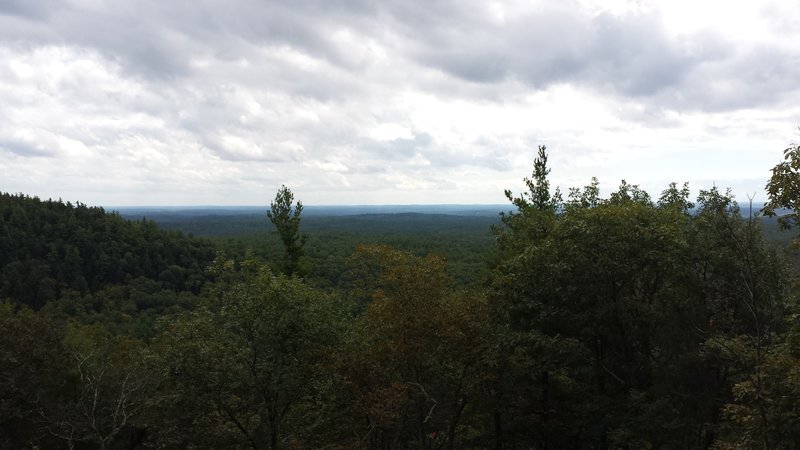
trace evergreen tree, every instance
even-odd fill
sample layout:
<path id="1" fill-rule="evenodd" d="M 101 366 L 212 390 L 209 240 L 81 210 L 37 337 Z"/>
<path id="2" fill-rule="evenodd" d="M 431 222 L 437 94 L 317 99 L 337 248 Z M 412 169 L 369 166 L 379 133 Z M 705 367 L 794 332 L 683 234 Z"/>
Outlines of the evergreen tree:
<path id="1" fill-rule="evenodd" d="M 270 205 L 270 209 L 267 213 L 267 217 L 276 226 L 276 232 L 279 236 L 284 246 L 284 253 L 280 268 L 282 272 L 288 276 L 296 275 L 301 276 L 307 273 L 303 263 L 304 252 L 303 248 L 307 239 L 307 235 L 301 235 L 299 229 L 303 205 L 299 200 L 293 208 L 294 195 L 291 190 L 283 184 L 276 195 L 275 199 Z"/>

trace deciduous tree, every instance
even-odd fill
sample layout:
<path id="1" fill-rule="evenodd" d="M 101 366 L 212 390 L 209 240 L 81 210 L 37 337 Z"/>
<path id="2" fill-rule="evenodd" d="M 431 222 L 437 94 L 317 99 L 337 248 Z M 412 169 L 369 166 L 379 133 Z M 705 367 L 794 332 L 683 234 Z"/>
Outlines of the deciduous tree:
<path id="1" fill-rule="evenodd" d="M 349 406 L 353 426 L 358 432 L 356 440 L 348 441 L 350 446 L 361 445 L 371 448 L 461 448 L 470 444 L 474 434 L 466 431 L 477 425 L 472 419 L 466 419 L 480 392 L 482 359 L 488 344 L 486 338 L 487 310 L 485 300 L 480 294 L 456 290 L 445 270 L 444 260 L 436 256 L 418 257 L 384 246 L 370 246 L 357 249 L 362 275 L 368 276 L 372 300 L 356 325 L 354 338 L 349 344 L 342 363 L 344 375 L 353 397 L 353 403 Z"/>
<path id="2" fill-rule="evenodd" d="M 329 412 L 320 406 L 321 390 L 327 383 L 325 367 L 339 338 L 342 321 L 333 298 L 310 288 L 297 279 L 273 274 L 257 261 L 244 261 L 240 272 L 234 272 L 232 261 L 218 260 L 215 270 L 218 280 L 213 299 L 206 304 L 170 323 L 159 337 L 157 347 L 161 357 L 162 373 L 170 396 L 165 397 L 164 410 L 169 411 L 164 426 L 176 446 L 202 441 L 204 446 L 236 446 L 263 449 L 285 448 L 314 434 L 320 417 Z"/>
<path id="3" fill-rule="evenodd" d="M 796 225 L 800 219 L 798 212 L 800 208 L 800 145 L 794 145 L 784 149 L 784 161 L 776 165 L 772 170 L 772 175 L 766 186 L 769 200 L 764 206 L 763 213 L 768 216 L 779 216 L 778 220 L 782 227 L 790 228 Z M 789 210 L 780 215 L 782 209 Z"/>

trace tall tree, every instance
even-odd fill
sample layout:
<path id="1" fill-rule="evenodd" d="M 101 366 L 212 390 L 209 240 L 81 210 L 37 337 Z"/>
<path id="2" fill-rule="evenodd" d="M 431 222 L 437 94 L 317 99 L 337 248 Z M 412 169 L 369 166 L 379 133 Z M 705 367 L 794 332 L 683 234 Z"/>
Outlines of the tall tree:
<path id="1" fill-rule="evenodd" d="M 298 200 L 293 207 L 294 196 L 291 190 L 283 184 L 276 195 L 275 199 L 270 205 L 270 211 L 267 212 L 267 216 L 274 225 L 284 247 L 284 253 L 280 268 L 282 272 L 288 276 L 301 275 L 308 271 L 303 267 L 303 258 L 304 254 L 303 247 L 307 239 L 307 235 L 301 235 L 299 229 L 303 204 Z"/>
<path id="2" fill-rule="evenodd" d="M 524 181 L 529 191 L 515 198 L 510 190 L 506 190 L 504 195 L 522 212 L 531 209 L 542 211 L 555 211 L 561 202 L 561 195 L 558 188 L 551 197 L 548 175 L 551 171 L 547 164 L 548 160 L 547 147 L 541 144 L 538 148 L 538 155 L 534 161 L 532 174 L 531 178 L 526 177 Z"/>
<path id="3" fill-rule="evenodd" d="M 505 190 L 505 196 L 518 210 L 500 214 L 501 224 L 493 227 L 497 245 L 493 257 L 496 261 L 491 264 L 502 264 L 507 258 L 509 252 L 514 253 L 520 250 L 519 244 L 525 245 L 533 240 L 541 239 L 548 235 L 555 221 L 557 215 L 564 205 L 560 191 L 557 187 L 555 191 L 551 196 L 548 176 L 551 170 L 547 165 L 548 157 L 546 146 L 542 145 L 538 149 L 538 155 L 534 161 L 531 177 L 523 178 L 528 190 L 515 197 L 511 190 Z"/>

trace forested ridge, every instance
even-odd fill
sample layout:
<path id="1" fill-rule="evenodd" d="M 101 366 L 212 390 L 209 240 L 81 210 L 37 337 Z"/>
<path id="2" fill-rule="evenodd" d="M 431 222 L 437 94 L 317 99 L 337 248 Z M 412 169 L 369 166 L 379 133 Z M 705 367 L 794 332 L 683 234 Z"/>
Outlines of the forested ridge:
<path id="1" fill-rule="evenodd" d="M 542 146 L 521 194 L 506 191 L 511 206 L 482 237 L 465 232 L 449 241 L 447 230 L 426 230 L 416 242 L 413 233 L 343 235 L 335 229 L 303 228 L 302 204 L 283 186 L 262 219 L 277 231 L 269 240 L 256 233 L 208 240 L 161 228 L 148 219 L 128 221 L 101 208 L 0 193 L 0 448 L 157 448 L 502 449 L 788 449 L 800 447 L 800 335 L 797 270 L 791 251 L 765 236 L 760 215 L 742 214 L 729 191 L 711 188 L 692 198 L 688 185 L 671 184 L 655 196 L 623 181 L 617 190 L 602 197 L 597 180 L 564 193 L 550 187 L 547 150 Z M 788 229 L 798 223 L 800 147 L 790 147 L 768 182 L 767 217 L 786 209 L 779 222 Z M 475 248 L 487 248 L 477 262 Z"/>

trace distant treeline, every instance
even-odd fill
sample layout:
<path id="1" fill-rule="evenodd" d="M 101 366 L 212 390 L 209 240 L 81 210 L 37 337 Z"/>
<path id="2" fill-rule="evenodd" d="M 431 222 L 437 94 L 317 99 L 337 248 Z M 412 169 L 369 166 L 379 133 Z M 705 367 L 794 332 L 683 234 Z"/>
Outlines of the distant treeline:
<path id="1" fill-rule="evenodd" d="M 498 215 L 457 215 L 454 209 L 452 214 L 415 213 L 343 214 L 330 216 L 312 215 L 303 218 L 303 233 L 308 235 L 306 252 L 310 267 L 309 281 L 319 287 L 340 287 L 345 282 L 346 262 L 360 244 L 386 244 L 419 255 L 435 254 L 445 257 L 448 262 L 448 271 L 462 285 L 477 283 L 486 271 L 486 255 L 493 241 L 491 227 L 499 223 Z M 140 210 L 134 217 L 141 213 L 157 222 L 159 227 L 181 231 L 189 235 L 211 238 L 229 257 L 242 258 L 248 250 L 266 261 L 273 262 L 282 251 L 281 244 L 265 214 L 237 214 L 230 210 L 217 214 L 196 215 L 192 213 Z"/>

